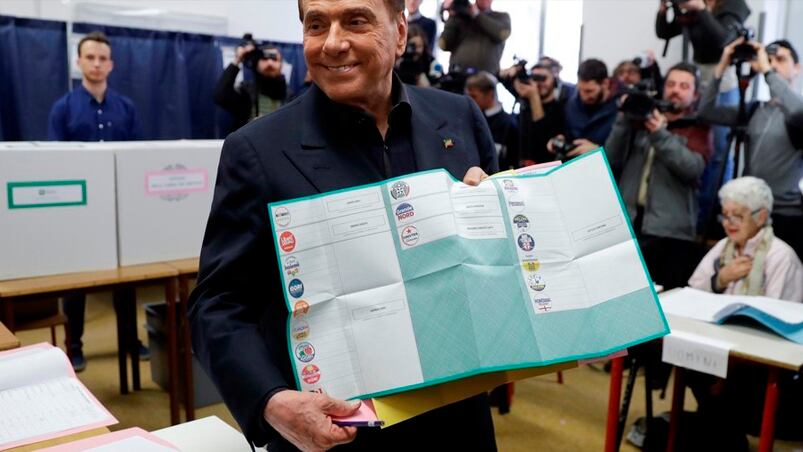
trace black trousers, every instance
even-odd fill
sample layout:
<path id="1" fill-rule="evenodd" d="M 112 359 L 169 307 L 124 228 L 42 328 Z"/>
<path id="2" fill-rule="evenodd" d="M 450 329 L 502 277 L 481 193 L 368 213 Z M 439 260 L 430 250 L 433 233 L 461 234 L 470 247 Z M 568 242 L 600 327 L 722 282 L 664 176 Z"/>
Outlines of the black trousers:
<path id="1" fill-rule="evenodd" d="M 81 353 L 83 344 L 82 337 L 84 331 L 86 296 L 84 293 L 73 293 L 63 297 L 63 310 L 68 320 L 68 328 L 70 332 L 71 343 L 66 344 L 73 353 Z M 135 301 L 136 297 L 136 293 L 134 288 L 114 289 L 113 296 L 118 302 L 131 303 Z"/>

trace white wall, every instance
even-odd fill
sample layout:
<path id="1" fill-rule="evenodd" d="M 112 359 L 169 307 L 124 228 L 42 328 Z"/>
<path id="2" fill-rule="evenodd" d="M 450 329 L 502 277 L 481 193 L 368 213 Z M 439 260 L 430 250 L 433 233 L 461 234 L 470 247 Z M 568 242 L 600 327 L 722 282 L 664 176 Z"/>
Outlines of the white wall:
<path id="1" fill-rule="evenodd" d="M 139 0 L 135 2 L 120 0 L 1 0 L 0 5 L 0 15 L 4 15 L 66 21 L 71 21 L 75 19 L 76 4 L 96 4 L 105 7 L 118 7 L 123 10 L 135 9 L 167 12 L 174 17 L 196 17 L 201 27 L 204 18 L 221 19 L 227 24 L 224 29 L 213 31 L 217 34 L 240 36 L 246 32 L 252 32 L 256 38 L 284 42 L 302 42 L 302 32 L 298 17 L 297 0 Z M 206 28 L 195 29 L 190 21 L 182 21 L 184 31 L 210 33 Z M 105 23 L 109 25 L 128 25 L 123 23 Z M 149 28 L 159 28 L 157 21 L 153 21 L 154 26 Z"/>

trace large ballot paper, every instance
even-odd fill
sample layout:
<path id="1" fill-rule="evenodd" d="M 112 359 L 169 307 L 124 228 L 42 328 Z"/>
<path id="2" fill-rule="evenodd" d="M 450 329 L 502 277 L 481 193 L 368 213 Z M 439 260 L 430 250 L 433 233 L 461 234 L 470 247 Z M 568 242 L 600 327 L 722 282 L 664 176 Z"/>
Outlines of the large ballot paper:
<path id="1" fill-rule="evenodd" d="M 323 392 L 344 399 L 378 397 L 490 372 L 540 366 L 601 356 L 667 334 L 669 330 L 603 153 L 597 150 L 542 174 L 513 175 L 487 179 L 478 186 L 466 186 L 442 170 L 426 171 L 378 183 L 299 199 L 272 203 L 268 207 L 289 315 L 288 330 L 290 353 L 299 390 Z"/>

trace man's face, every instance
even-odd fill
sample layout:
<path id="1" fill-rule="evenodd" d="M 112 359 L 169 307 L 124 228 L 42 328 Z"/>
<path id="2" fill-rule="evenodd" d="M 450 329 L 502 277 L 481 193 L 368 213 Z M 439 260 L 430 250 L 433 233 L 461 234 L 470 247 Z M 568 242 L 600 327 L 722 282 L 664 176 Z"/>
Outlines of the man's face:
<path id="1" fill-rule="evenodd" d="M 641 75 L 639 67 L 634 64 L 624 66 L 621 70 L 616 76 L 619 82 L 625 85 L 635 85 L 641 81 Z"/>
<path id="2" fill-rule="evenodd" d="M 491 9 L 492 0 L 476 0 L 475 4 L 480 11 L 487 11 Z"/>
<path id="3" fill-rule="evenodd" d="M 419 9 L 420 5 L 422 2 L 422 0 L 406 0 L 405 2 L 407 11 L 411 14 L 412 14 L 416 13 Z"/>
<path id="4" fill-rule="evenodd" d="M 577 91 L 582 103 L 589 106 L 597 105 L 603 103 L 606 99 L 609 80 L 605 79 L 602 83 L 592 80 L 587 81 L 579 80 L 577 84 Z"/>
<path id="5" fill-rule="evenodd" d="M 407 23 L 403 13 L 391 14 L 383 0 L 304 0 L 302 5 L 304 36 L 304 55 L 313 81 L 334 101 L 362 108 L 388 96 L 392 82 L 391 73 L 396 59 L 403 54 L 406 46 Z"/>
<path id="6" fill-rule="evenodd" d="M 695 86 L 695 80 L 693 75 L 688 72 L 680 70 L 672 70 L 667 75 L 664 86 L 664 99 L 670 101 L 675 107 L 679 111 L 685 110 L 690 107 L 697 97 Z"/>
<path id="7" fill-rule="evenodd" d="M 494 105 L 494 92 L 492 91 L 484 92 L 479 89 L 470 87 L 466 89 L 466 94 L 473 99 L 478 106 L 482 110 L 486 110 L 492 108 Z"/>
<path id="8" fill-rule="evenodd" d="M 281 74 L 282 60 L 281 54 L 277 51 L 275 51 L 276 59 L 261 58 L 257 64 L 257 71 L 262 75 L 270 78 L 274 78 Z"/>
<path id="9" fill-rule="evenodd" d="M 554 91 L 555 87 L 555 83 L 554 76 L 552 73 L 552 71 L 546 68 L 535 67 L 530 71 L 535 75 L 539 75 L 545 77 L 545 81 L 539 81 L 535 82 L 538 89 L 539 94 L 542 99 L 547 97 Z"/>
<path id="10" fill-rule="evenodd" d="M 784 47 L 778 46 L 776 53 L 769 55 L 769 59 L 771 67 L 785 80 L 791 84 L 796 76 L 800 73 L 800 64 L 794 62 L 790 50 Z"/>
<path id="11" fill-rule="evenodd" d="M 106 81 L 113 68 L 113 63 L 111 59 L 111 49 L 107 44 L 95 41 L 85 41 L 81 46 L 77 64 L 85 79 L 91 82 L 97 83 Z"/>

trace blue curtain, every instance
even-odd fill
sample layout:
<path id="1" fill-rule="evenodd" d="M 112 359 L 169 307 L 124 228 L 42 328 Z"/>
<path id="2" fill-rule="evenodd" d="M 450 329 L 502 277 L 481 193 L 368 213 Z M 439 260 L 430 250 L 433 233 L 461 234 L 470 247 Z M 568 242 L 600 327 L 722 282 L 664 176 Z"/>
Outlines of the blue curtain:
<path id="1" fill-rule="evenodd" d="M 47 136 L 47 120 L 52 105 L 56 100 L 67 92 L 68 85 L 66 24 L 62 22 L 28 19 L 5 16 L 0 16 L 0 141 L 37 140 L 45 140 Z"/>

